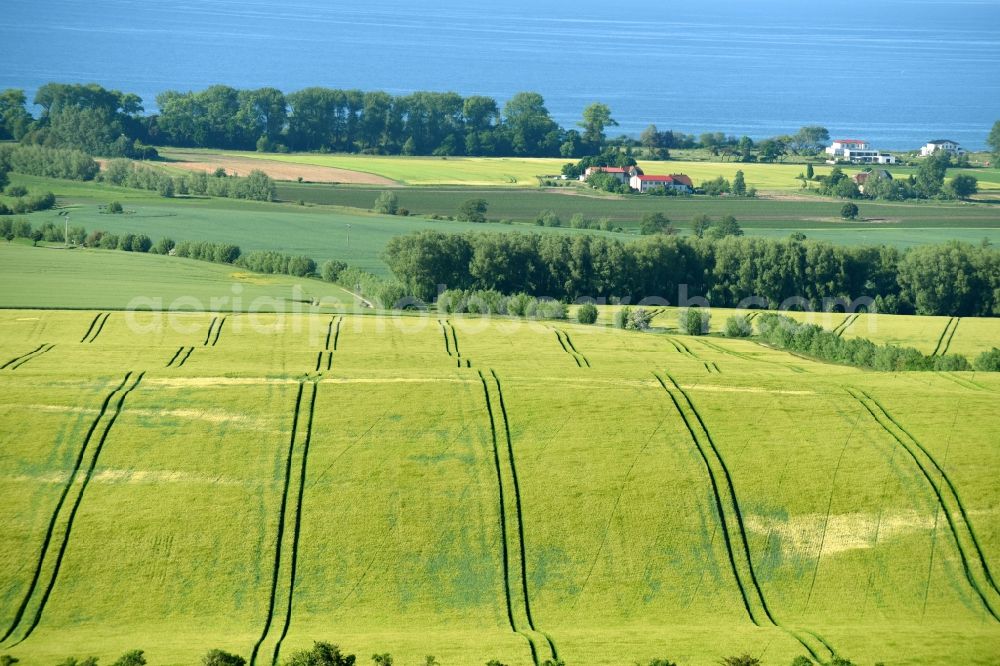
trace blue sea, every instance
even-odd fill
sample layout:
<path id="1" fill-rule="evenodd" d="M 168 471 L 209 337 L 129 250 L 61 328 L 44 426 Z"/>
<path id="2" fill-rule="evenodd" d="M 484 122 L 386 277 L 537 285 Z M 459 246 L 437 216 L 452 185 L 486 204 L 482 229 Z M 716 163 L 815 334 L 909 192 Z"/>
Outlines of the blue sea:
<path id="1" fill-rule="evenodd" d="M 21 87 L 31 96 L 44 82 L 93 82 L 142 95 L 148 110 L 155 110 L 155 94 L 168 89 L 191 90 L 221 82 L 236 87 L 274 86 L 287 92 L 313 85 L 404 93 L 422 89 L 494 96 L 501 102 L 520 90 L 542 92 L 552 115 L 564 126 L 575 124 L 587 103 L 607 102 L 620 125 L 614 132 L 637 135 L 647 125 L 693 133 L 716 131 L 760 137 L 791 132 L 806 124 L 826 125 L 835 136 L 867 139 L 884 149 L 914 148 L 931 139 L 950 138 L 972 149 L 982 149 L 989 129 L 1000 116 L 1000 2 L 983 0 L 705 0 L 698 2 L 608 2 L 604 0 L 508 1 L 503 2 L 370 0 L 356 3 L 313 0 L 157 0 L 6 0 L 0 27 L 0 88 Z"/>

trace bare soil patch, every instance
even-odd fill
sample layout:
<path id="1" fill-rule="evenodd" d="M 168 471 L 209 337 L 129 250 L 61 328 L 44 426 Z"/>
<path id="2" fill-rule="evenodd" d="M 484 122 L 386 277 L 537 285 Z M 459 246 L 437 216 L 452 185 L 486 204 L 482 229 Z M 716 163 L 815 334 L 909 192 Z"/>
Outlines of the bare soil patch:
<path id="1" fill-rule="evenodd" d="M 397 185 L 395 181 L 378 175 L 338 168 L 313 165 L 291 163 L 273 160 L 197 153 L 172 152 L 170 166 L 196 172 L 200 171 L 211 172 L 221 166 L 230 175 L 236 174 L 245 176 L 255 169 L 262 171 L 274 180 L 295 181 L 301 178 L 305 181 L 323 183 L 386 185 Z"/>

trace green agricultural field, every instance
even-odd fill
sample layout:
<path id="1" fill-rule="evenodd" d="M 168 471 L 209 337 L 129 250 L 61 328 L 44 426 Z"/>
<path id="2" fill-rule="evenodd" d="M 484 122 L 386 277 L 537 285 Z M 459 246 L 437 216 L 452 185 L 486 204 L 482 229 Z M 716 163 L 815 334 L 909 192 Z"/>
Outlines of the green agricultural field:
<path id="1" fill-rule="evenodd" d="M 377 156 L 346 154 L 265 154 L 249 152 L 235 152 L 209 151 L 213 154 L 229 154 L 244 158 L 264 159 L 296 164 L 331 167 L 374 174 L 409 185 L 438 185 L 451 184 L 481 186 L 531 186 L 538 184 L 537 176 L 560 174 L 562 166 L 569 160 L 558 158 L 501 158 Z"/>
<path id="2" fill-rule="evenodd" d="M 748 651 L 768 664 L 787 665 L 796 655 L 845 656 L 860 664 L 994 664 L 1000 649 L 1000 494 L 994 472 L 1000 462 L 999 375 L 880 374 L 818 363 L 745 341 L 629 332 L 564 323 L 342 314 L 145 313 L 141 328 L 122 311 L 0 311 L 0 520 L 6 541 L 0 563 L 0 651 L 33 666 L 93 655 L 107 663 L 127 649 L 141 648 L 156 666 L 190 665 L 216 647 L 268 664 L 318 640 L 334 641 L 363 660 L 388 651 L 401 663 L 483 664 L 490 659 L 521 666 L 557 656 L 572 665 L 629 664 L 658 657 L 693 666 L 716 664 L 721 657 Z"/>
<path id="3" fill-rule="evenodd" d="M 584 190 L 565 188 L 532 189 L 508 188 L 409 187 L 393 189 L 401 205 L 416 214 L 454 215 L 463 201 L 473 197 L 485 199 L 489 205 L 488 217 L 530 223 L 544 210 L 556 212 L 565 226 L 576 213 L 592 221 L 607 218 L 627 230 L 636 231 L 643 214 L 655 212 L 664 213 L 685 234 L 693 217 L 704 214 L 717 220 L 725 215 L 735 215 L 748 234 L 784 238 L 795 231 L 806 233 L 808 237 L 842 244 L 883 243 L 904 247 L 951 239 L 979 242 L 985 237 L 994 242 L 1000 241 L 1000 211 L 993 205 L 926 202 L 902 203 L 860 202 L 861 220 L 851 222 L 843 220 L 839 213 L 842 202 L 809 195 L 801 199 L 740 199 L 709 197 L 678 198 L 668 197 L 592 195 Z M 306 183 L 279 183 L 278 194 L 284 200 L 354 208 L 369 209 L 385 187 L 369 186 L 340 186 Z"/>
<path id="4" fill-rule="evenodd" d="M 522 186 L 537 186 L 539 177 L 559 175 L 563 165 L 573 160 L 565 158 L 490 158 L 379 156 L 348 154 L 318 154 L 310 153 L 280 154 L 208 150 L 198 151 L 184 150 L 184 156 L 203 154 L 214 157 L 232 156 L 247 159 L 257 159 L 349 170 L 377 175 L 408 185 Z M 776 163 L 772 164 L 716 161 L 640 161 L 639 165 L 647 174 L 662 174 L 681 173 L 689 175 L 696 184 L 722 176 L 730 181 L 738 170 L 744 171 L 747 186 L 769 191 L 787 191 L 801 189 L 801 181 L 796 178 L 805 172 L 805 164 Z M 951 169 L 948 177 L 964 172 L 976 176 L 985 190 L 1000 189 L 1000 169 Z M 827 165 L 814 165 L 816 176 L 828 174 L 832 167 Z M 907 175 L 916 171 L 914 167 L 896 167 L 891 170 Z M 850 175 L 861 171 L 861 167 L 845 166 L 844 171 Z M 171 157 L 171 149 L 165 149 L 164 156 Z"/>
<path id="5" fill-rule="evenodd" d="M 325 308 L 353 309 L 356 304 L 354 296 L 334 285 L 317 280 L 245 272 L 237 267 L 168 256 L 129 253 L 115 250 L 65 249 L 61 247 L 31 247 L 27 245 L 0 243 L 0 307 L 80 308 L 198 310 L 214 310 L 224 308 L 253 309 L 263 311 L 284 311 L 306 308 L 315 300 Z"/>

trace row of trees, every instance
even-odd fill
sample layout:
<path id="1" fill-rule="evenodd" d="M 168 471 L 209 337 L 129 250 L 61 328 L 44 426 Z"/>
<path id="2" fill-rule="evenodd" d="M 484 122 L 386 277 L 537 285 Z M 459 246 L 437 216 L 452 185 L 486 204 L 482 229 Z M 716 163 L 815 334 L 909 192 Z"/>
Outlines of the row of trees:
<path id="1" fill-rule="evenodd" d="M 24 143 L 61 148 L 74 148 L 95 155 L 148 159 L 156 157 L 156 151 L 139 140 L 146 135 L 147 119 L 141 115 L 143 111 L 142 100 L 135 94 L 106 89 L 96 84 L 72 84 L 48 83 L 38 90 L 33 101 L 42 110 L 37 120 L 27 112 L 25 94 L 20 89 L 10 89 L 0 92 L 0 139 L 14 139 Z"/>
<path id="2" fill-rule="evenodd" d="M 99 164 L 86 153 L 73 149 L 49 148 L 41 146 L 6 144 L 0 146 L 0 173 L 11 171 L 23 174 L 63 179 L 87 181 L 95 178 L 100 170 Z"/>
<path id="3" fill-rule="evenodd" d="M 1000 350 L 996 349 L 980 354 L 972 365 L 965 356 L 954 354 L 938 356 L 927 355 L 916 349 L 889 344 L 877 344 L 863 338 L 844 338 L 815 324 L 802 324 L 786 316 L 773 313 L 765 313 L 755 320 L 760 337 L 768 343 L 777 347 L 811 355 L 825 361 L 846 364 L 879 371 L 968 371 L 974 369 L 982 371 L 1000 371 Z"/>
<path id="4" fill-rule="evenodd" d="M 507 296 L 495 290 L 446 290 L 439 295 L 436 302 L 437 310 L 443 314 L 453 314 L 462 313 L 486 315 L 505 315 L 533 319 L 565 319 L 567 315 L 567 306 L 560 301 L 541 299 L 522 293 Z"/>
<path id="5" fill-rule="evenodd" d="M 227 176 L 224 170 L 220 169 L 211 175 L 205 172 L 196 172 L 188 174 L 172 176 L 167 173 L 127 159 L 116 159 L 108 162 L 104 170 L 99 173 L 98 180 L 115 185 L 158 192 L 161 196 L 168 197 L 179 195 L 202 195 L 261 201 L 273 201 L 276 197 L 276 186 L 272 179 L 261 170 L 252 170 L 247 177 Z"/>
<path id="6" fill-rule="evenodd" d="M 591 298 L 617 299 L 632 303 L 645 299 L 661 299 L 662 305 L 700 296 L 713 306 L 776 307 L 790 304 L 797 309 L 832 309 L 862 299 L 877 311 L 959 316 L 1000 316 L 1000 252 L 990 246 L 953 242 L 903 251 L 885 246 L 836 246 L 823 242 L 726 236 L 717 242 L 660 234 L 627 244 L 614 239 L 587 236 L 481 233 L 457 235 L 428 230 L 390 239 L 384 257 L 391 271 L 413 296 L 431 302 L 439 288 L 494 290 L 504 294 L 524 293 L 568 302 Z"/>

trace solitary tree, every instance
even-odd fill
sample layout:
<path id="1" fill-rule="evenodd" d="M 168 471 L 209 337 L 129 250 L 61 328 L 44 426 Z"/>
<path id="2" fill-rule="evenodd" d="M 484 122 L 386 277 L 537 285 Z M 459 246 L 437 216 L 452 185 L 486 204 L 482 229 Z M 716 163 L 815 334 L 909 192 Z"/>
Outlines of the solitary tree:
<path id="1" fill-rule="evenodd" d="M 596 306 L 590 303 L 586 303 L 581 305 L 577 312 L 577 318 L 580 324 L 594 324 L 598 317 L 598 310 Z"/>
<path id="2" fill-rule="evenodd" d="M 691 225 L 693 234 L 698 238 L 703 238 L 706 232 L 711 227 L 711 219 L 706 214 L 699 214 L 692 219 Z"/>
<path id="3" fill-rule="evenodd" d="M 966 174 L 960 174 L 955 176 L 947 186 L 949 193 L 956 198 L 965 200 L 978 191 L 978 182 L 976 177 Z"/>
<path id="4" fill-rule="evenodd" d="M 727 215 L 722 218 L 718 224 L 711 227 L 709 234 L 712 238 L 717 240 L 729 236 L 742 236 L 744 233 L 735 217 L 731 215 Z"/>
<path id="5" fill-rule="evenodd" d="M 987 138 L 987 144 L 991 150 L 992 158 L 994 162 L 994 167 L 997 167 L 1000 162 L 1000 119 L 994 123 L 994 124 Z"/>
<path id="6" fill-rule="evenodd" d="M 600 103 L 593 103 L 584 109 L 583 114 L 583 120 L 578 124 L 584 130 L 583 137 L 584 142 L 598 149 L 603 144 L 605 137 L 605 128 L 611 126 L 616 126 L 619 124 L 612 118 L 610 109 L 607 105 Z"/>
<path id="7" fill-rule="evenodd" d="M 732 193 L 738 196 L 742 196 L 746 195 L 747 188 L 745 182 L 744 173 L 742 170 L 738 170 L 735 175 L 732 184 Z"/>
<path id="8" fill-rule="evenodd" d="M 807 180 L 813 180 L 815 174 L 813 165 L 810 162 L 807 166 L 805 174 Z"/>
<path id="9" fill-rule="evenodd" d="M 397 195 L 391 191 L 384 191 L 376 198 L 374 206 L 374 211 L 381 214 L 396 215 L 399 209 L 399 204 Z"/>
<path id="10" fill-rule="evenodd" d="M 663 232 L 668 226 L 670 222 L 662 213 L 656 212 L 644 214 L 640 224 L 640 233 L 643 235 L 651 235 Z"/>
<path id="11" fill-rule="evenodd" d="M 853 220 L 857 218 L 859 214 L 859 209 L 857 205 L 853 203 L 847 203 L 842 206 L 840 214 L 842 218 L 847 219 Z"/>
<path id="12" fill-rule="evenodd" d="M 483 199 L 469 199 L 462 203 L 458 212 L 458 219 L 462 221 L 481 223 L 486 221 L 486 213 L 488 209 L 488 203 Z"/>

